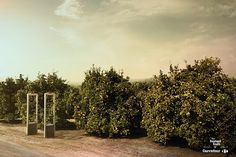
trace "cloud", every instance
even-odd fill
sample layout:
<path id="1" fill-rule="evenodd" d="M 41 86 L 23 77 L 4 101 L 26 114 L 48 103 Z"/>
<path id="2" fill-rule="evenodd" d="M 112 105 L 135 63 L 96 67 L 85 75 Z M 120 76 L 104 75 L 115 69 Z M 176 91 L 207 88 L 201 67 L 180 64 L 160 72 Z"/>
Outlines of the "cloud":
<path id="1" fill-rule="evenodd" d="M 222 57 L 224 67 L 227 73 L 232 74 L 236 76 L 236 72 L 233 71 L 230 64 L 234 64 L 236 56 L 234 51 L 236 38 L 230 36 L 235 33 L 236 23 L 233 19 L 236 14 L 234 7 L 236 3 L 225 3 L 215 0 L 208 0 L 212 3 L 202 0 L 196 1 L 192 0 L 174 1 L 163 0 L 159 1 L 153 0 L 142 1 L 136 0 L 94 0 L 78 1 L 78 5 L 82 4 L 83 16 L 79 21 L 60 23 L 54 27 L 50 27 L 51 30 L 58 33 L 68 43 L 74 45 L 88 54 L 97 55 L 96 59 L 93 60 L 94 63 L 104 63 L 104 55 L 107 59 L 106 64 L 116 65 L 121 68 L 125 68 L 131 75 L 131 77 L 141 77 L 145 74 L 146 76 L 152 74 L 160 69 L 165 69 L 170 63 L 184 65 L 184 60 L 190 60 L 203 58 L 206 56 Z M 142 69 L 139 73 L 134 69 Z M 129 61 L 136 57 L 134 62 Z M 77 13 L 77 17 L 82 15 Z"/>
<path id="2" fill-rule="evenodd" d="M 51 26 L 50 25 L 49 29 L 55 32 L 59 32 L 58 33 L 61 31 L 58 31 L 55 27 Z"/>
<path id="3" fill-rule="evenodd" d="M 72 44 L 77 44 L 77 45 L 82 43 L 82 42 L 79 36 L 78 36 L 76 31 L 69 29 L 63 28 L 65 29 L 59 29 L 52 26 L 50 26 L 49 29 L 54 32 L 58 33 L 66 42 L 71 44 L 74 45 Z"/>
<path id="4" fill-rule="evenodd" d="M 178 1 L 173 1 L 163 0 L 159 1 L 155 0 L 148 0 L 144 1 L 136 0 L 128 0 L 130 1 L 124 0 L 110 0 L 110 4 L 113 5 L 119 6 L 124 9 L 119 13 L 123 15 L 126 13 L 127 16 L 146 16 L 161 15 L 174 14 L 174 15 L 182 13 L 183 14 L 185 14 L 187 12 L 191 12 L 194 10 L 191 8 L 195 8 L 196 4 L 194 1 L 186 0 L 182 0 L 180 4 Z"/>
<path id="5" fill-rule="evenodd" d="M 151 0 L 152 1 L 147 2 L 145 1 L 129 0 L 131 1 L 121 0 L 111 0 L 112 3 L 115 3 L 120 5 L 124 7 L 126 6 L 126 9 L 121 11 L 120 13 L 122 14 L 126 14 L 130 16 L 134 16 L 143 15 L 148 16 L 161 12 L 162 9 L 161 6 L 160 2 Z"/>
<path id="6" fill-rule="evenodd" d="M 64 1 L 61 5 L 60 4 L 54 12 L 55 15 L 68 18 L 73 19 L 79 19 L 82 13 L 82 7 L 80 3 L 78 2 L 80 1 L 74 0 L 64 0 Z"/>
<path id="7" fill-rule="evenodd" d="M 236 9 L 236 1 L 232 0 L 225 1 L 225 0 L 220 1 L 220 0 L 216 1 L 218 0 L 209 0 L 209 1 L 202 3 L 201 2 L 201 7 L 199 8 L 201 12 L 203 12 L 208 16 L 216 16 L 231 17 L 235 17 Z"/>
<path id="8" fill-rule="evenodd" d="M 173 0 L 172 1 L 166 0 L 159 0 L 161 1 L 153 0 L 148 0 L 144 1 L 136 0 L 106 0 L 109 2 L 105 3 L 111 7 L 108 8 L 120 8 L 118 9 L 117 10 L 117 15 L 122 15 L 119 17 L 129 17 L 129 20 L 131 17 L 150 16 L 176 16 L 174 17 L 180 16 L 184 17 L 191 16 L 203 18 L 212 17 L 231 17 L 231 18 L 236 16 L 236 1 L 234 0 L 207 0 L 209 1 L 201 0 L 196 1 L 194 0 L 182 0 L 181 3 L 179 1 Z"/>

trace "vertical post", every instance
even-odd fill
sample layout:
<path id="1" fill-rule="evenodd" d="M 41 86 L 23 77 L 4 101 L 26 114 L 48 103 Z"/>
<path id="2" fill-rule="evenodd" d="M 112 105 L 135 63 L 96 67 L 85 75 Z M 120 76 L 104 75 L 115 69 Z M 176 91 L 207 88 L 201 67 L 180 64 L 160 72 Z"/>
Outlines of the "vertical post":
<path id="1" fill-rule="evenodd" d="M 38 94 L 36 94 L 36 124 L 38 124 Z"/>
<path id="2" fill-rule="evenodd" d="M 26 125 L 27 126 L 26 131 L 27 136 L 28 135 L 28 131 L 29 121 L 29 94 L 27 94 L 27 112 Z"/>
<path id="3" fill-rule="evenodd" d="M 47 99 L 46 95 L 48 94 L 44 93 L 44 136 L 46 139 L 46 97 Z"/>
<path id="4" fill-rule="evenodd" d="M 27 108 L 26 123 L 26 135 L 32 135 L 37 134 L 37 130 L 38 116 L 38 94 L 30 93 L 28 93 L 27 96 Z M 36 114 L 35 120 L 34 122 L 30 122 L 30 97 L 35 97 L 35 102 L 36 112 L 35 110 Z"/>
<path id="5" fill-rule="evenodd" d="M 47 138 L 54 137 L 55 135 L 55 102 L 56 104 L 55 97 L 55 93 L 44 93 L 44 137 Z M 52 97 L 53 107 L 52 105 L 53 113 L 53 120 L 52 124 L 47 124 L 47 119 L 46 121 L 47 115 L 47 96 L 48 96 Z"/>
<path id="6" fill-rule="evenodd" d="M 55 122 L 55 93 L 53 93 L 53 119 L 54 131 L 55 133 L 55 127 L 56 129 Z"/>

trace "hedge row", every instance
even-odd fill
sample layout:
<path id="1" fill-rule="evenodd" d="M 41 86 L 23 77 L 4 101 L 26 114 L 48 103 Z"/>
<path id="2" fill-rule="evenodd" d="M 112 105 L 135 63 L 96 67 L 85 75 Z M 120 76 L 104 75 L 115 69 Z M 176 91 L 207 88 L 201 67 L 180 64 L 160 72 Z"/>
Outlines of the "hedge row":
<path id="1" fill-rule="evenodd" d="M 141 127 L 145 128 L 149 137 L 158 142 L 165 143 L 173 138 L 177 137 L 186 140 L 189 146 L 193 148 L 198 148 L 209 145 L 209 140 L 213 138 L 222 140 L 222 145 L 227 145 L 232 149 L 236 147 L 236 79 L 232 79 L 222 72 L 219 58 L 206 58 L 204 59 L 195 61 L 194 65 L 186 64 L 185 68 L 181 69 L 176 66 L 170 66 L 170 70 L 168 74 L 161 72 L 150 81 L 131 83 L 128 77 L 124 77 L 122 72 L 118 73 L 112 67 L 110 70 L 104 71 L 99 68 L 93 67 L 85 73 L 85 78 L 81 86 L 77 88 L 72 87 L 66 83 L 66 81 L 56 75 L 56 73 L 45 75 L 40 73 L 35 81 L 30 81 L 21 75 L 19 79 L 8 78 L 0 83 L 0 119 L 12 120 L 20 118 L 25 122 L 26 112 L 26 93 L 33 92 L 39 93 L 39 109 L 40 111 L 39 120 L 42 125 L 43 109 L 43 92 L 55 92 L 57 96 L 56 118 L 58 127 L 67 127 L 67 118 L 75 118 L 76 124 L 79 129 L 84 129 L 90 134 L 96 134 L 102 136 L 115 136 L 117 135 L 126 136 L 133 133 L 135 129 Z"/>
<path id="2" fill-rule="evenodd" d="M 39 116 L 38 118 L 41 128 L 43 123 L 43 108 L 44 102 L 43 97 L 44 93 L 49 92 L 56 92 L 56 120 L 57 128 L 62 128 L 67 126 L 67 118 L 73 118 L 74 110 L 74 104 L 78 102 L 79 95 L 78 89 L 70 86 L 63 79 L 58 77 L 56 73 L 46 75 L 42 74 L 38 75 L 37 79 L 33 81 L 29 81 L 28 78 L 23 78 L 23 75 L 20 75 L 19 79 L 8 78 L 4 81 L 1 82 L 0 87 L 0 118 L 9 121 L 13 121 L 20 118 L 24 124 L 26 120 L 26 97 L 27 93 L 39 93 L 39 107 L 38 105 L 39 112 Z M 32 104 L 35 104 L 34 99 L 30 99 L 31 106 L 35 106 Z M 34 120 L 33 116 L 36 116 L 32 114 L 29 119 Z M 51 118 L 52 111 L 49 116 Z"/>
<path id="3" fill-rule="evenodd" d="M 128 135 L 137 127 L 142 119 L 142 126 L 146 129 L 148 136 L 154 140 L 165 144 L 167 141 L 177 137 L 186 140 L 189 146 L 193 148 L 199 148 L 209 145 L 212 138 L 219 139 L 222 141 L 221 145 L 228 146 L 232 149 L 235 148 L 236 140 L 236 106 L 235 79 L 230 79 L 222 70 L 220 66 L 220 60 L 216 58 L 207 58 L 202 60 L 198 60 L 192 65 L 186 64 L 185 68 L 181 69 L 176 66 L 170 66 L 170 71 L 167 75 L 160 72 L 159 76 L 155 76 L 153 82 L 131 84 L 128 79 L 124 78 L 122 73 L 118 74 L 112 68 L 108 71 L 102 71 L 98 68 L 91 68 L 87 73 L 84 81 L 81 87 L 81 100 L 75 108 L 75 116 L 78 127 L 87 130 L 88 133 L 102 135 Z"/>

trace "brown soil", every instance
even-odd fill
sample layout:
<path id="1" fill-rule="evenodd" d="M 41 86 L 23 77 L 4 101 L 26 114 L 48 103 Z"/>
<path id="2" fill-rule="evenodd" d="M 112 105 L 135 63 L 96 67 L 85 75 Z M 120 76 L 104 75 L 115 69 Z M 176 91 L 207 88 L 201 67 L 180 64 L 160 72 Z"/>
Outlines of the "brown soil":
<path id="1" fill-rule="evenodd" d="M 223 157 L 227 155 L 223 154 L 212 154 L 197 152 L 190 149 L 171 146 L 166 147 L 152 141 L 146 137 L 131 139 L 124 138 L 118 139 L 104 138 L 100 138 L 87 135 L 84 131 L 76 130 L 56 131 L 56 137 L 51 139 L 46 139 L 43 137 L 43 133 L 41 130 L 37 135 L 29 136 L 25 136 L 25 126 L 20 124 L 10 124 L 0 123 L 0 157 L 7 157 L 9 156 L 14 157 L 22 157 L 20 156 L 29 157 L 33 157 L 37 156 L 42 157 L 133 157 L 131 156 L 140 157 Z M 230 155 L 231 157 L 236 156 L 234 155 Z"/>

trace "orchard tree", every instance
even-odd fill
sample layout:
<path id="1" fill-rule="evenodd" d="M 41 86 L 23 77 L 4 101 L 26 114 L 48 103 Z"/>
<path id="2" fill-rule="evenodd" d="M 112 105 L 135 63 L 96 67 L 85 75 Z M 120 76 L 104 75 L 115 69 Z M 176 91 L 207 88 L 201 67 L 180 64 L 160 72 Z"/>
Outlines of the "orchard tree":
<path id="1" fill-rule="evenodd" d="M 102 79 L 104 74 L 103 73 L 100 68 L 96 68 L 93 66 L 89 71 L 85 73 L 85 77 L 84 81 L 81 86 L 80 91 L 81 100 L 80 101 L 75 107 L 74 117 L 76 122 L 77 128 L 80 129 L 85 129 L 85 127 L 87 123 L 87 117 L 89 113 L 89 106 L 95 98 L 96 94 L 96 87 L 98 86 Z"/>
<path id="2" fill-rule="evenodd" d="M 180 69 L 177 67 L 170 66 L 170 70 L 169 75 L 161 73 L 156 79 L 156 85 L 148 92 L 144 102 L 145 102 L 143 109 L 143 119 L 142 124 L 147 130 L 149 138 L 150 137 L 156 141 L 164 143 L 173 137 L 180 137 L 186 140 L 190 147 L 197 148 L 209 145 L 209 141 L 213 138 L 221 140 L 223 145 L 228 146 L 232 149 L 235 148 L 236 128 L 236 100 L 234 88 L 228 76 L 224 74 L 220 65 L 220 60 L 217 58 L 206 58 L 204 59 L 195 61 L 194 65 L 187 64 L 185 69 Z"/>
<path id="3" fill-rule="evenodd" d="M 236 92 L 236 78 L 231 78 L 232 85 L 234 86 Z"/>
<path id="4" fill-rule="evenodd" d="M 25 89 L 28 84 L 28 78 L 26 77 L 25 79 L 21 73 L 19 76 L 19 78 L 15 79 L 16 87 L 17 85 L 17 90 L 21 90 Z"/>
<path id="5" fill-rule="evenodd" d="M 115 135 L 126 135 L 130 134 L 133 130 L 135 126 L 135 116 L 139 115 L 140 109 L 140 105 L 135 96 L 132 88 L 132 84 L 130 83 L 128 78 L 124 78 L 123 73 L 118 74 L 112 67 L 109 71 L 103 71 L 99 68 L 92 67 L 86 74 L 85 79 L 81 87 L 81 99 L 80 104 L 76 107 L 75 116 L 77 124 L 79 128 L 85 128 L 87 132 L 91 134 L 106 135 L 112 136 Z"/>
<path id="6" fill-rule="evenodd" d="M 177 106 L 178 105 L 176 102 L 178 98 L 174 95 L 176 95 L 175 90 L 176 89 L 178 88 L 175 84 L 171 79 L 171 78 L 161 72 L 160 73 L 159 77 L 155 76 L 155 82 L 153 83 L 153 87 L 147 93 L 144 98 L 143 111 L 143 117 L 142 122 L 143 126 L 147 131 L 148 136 L 152 138 L 155 141 L 157 141 L 165 144 L 172 136 L 178 135 L 177 132 L 175 125 L 175 119 L 177 119 L 176 105 Z"/>
<path id="7" fill-rule="evenodd" d="M 214 138 L 222 140 L 222 145 L 229 146 L 232 150 L 236 145 L 236 97 L 234 88 L 228 76 L 224 74 L 220 65 L 220 59 L 216 58 L 207 58 L 203 60 L 197 61 L 196 60 L 194 65 L 187 65 L 186 69 L 181 70 L 181 71 L 177 76 L 176 74 L 175 80 L 181 84 L 179 96 L 182 104 L 179 113 L 180 119 L 182 123 L 179 128 L 179 135 L 188 141 L 189 145 L 194 148 L 203 146 L 209 144 L 210 139 Z"/>
<path id="8" fill-rule="evenodd" d="M 0 93 L 0 106 L 1 118 L 2 118 L 8 121 L 12 121 L 16 119 L 17 117 L 17 109 L 15 105 L 16 100 L 15 99 L 15 95 L 17 91 L 17 87 L 15 82 L 13 78 L 8 78 L 4 81 L 6 82 L 1 82 Z"/>

